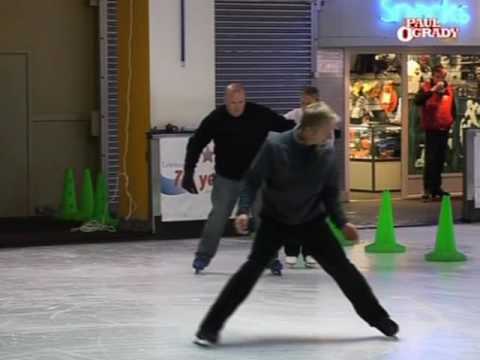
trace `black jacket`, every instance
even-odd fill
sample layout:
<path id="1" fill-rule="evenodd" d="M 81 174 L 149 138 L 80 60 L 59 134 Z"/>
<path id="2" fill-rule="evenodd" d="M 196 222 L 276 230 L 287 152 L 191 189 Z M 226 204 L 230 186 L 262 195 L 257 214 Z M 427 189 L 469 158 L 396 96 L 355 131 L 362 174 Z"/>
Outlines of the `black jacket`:
<path id="1" fill-rule="evenodd" d="M 225 105 L 219 107 L 210 113 L 201 123 L 199 127 L 188 142 L 185 163 L 185 172 L 193 172 L 201 153 L 207 144 L 213 140 L 215 147 L 215 172 L 224 177 L 235 180 L 242 179 L 270 131 L 283 132 L 294 127 L 295 123 L 274 112 L 266 107 L 253 103 L 247 102 L 244 113 L 238 118 L 232 117 L 228 112 Z"/>

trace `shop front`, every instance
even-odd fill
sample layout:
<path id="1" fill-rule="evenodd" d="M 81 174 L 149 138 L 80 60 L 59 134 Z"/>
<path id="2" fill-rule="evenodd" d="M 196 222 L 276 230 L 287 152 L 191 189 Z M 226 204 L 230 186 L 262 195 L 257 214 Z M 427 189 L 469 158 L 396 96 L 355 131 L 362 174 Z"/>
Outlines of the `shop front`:
<path id="1" fill-rule="evenodd" d="M 319 23 L 316 83 L 323 98 L 333 104 L 343 116 L 345 136 L 340 151 L 344 159 L 344 176 L 347 199 L 364 198 L 384 190 L 391 190 L 404 198 L 421 196 L 423 192 L 423 173 L 425 166 L 425 135 L 421 125 L 421 107 L 415 104 L 414 98 L 423 83 L 430 80 L 433 67 L 441 64 L 447 73 L 446 80 L 454 89 L 454 122 L 449 132 L 447 153 L 444 164 L 443 183 L 444 189 L 455 194 L 462 191 L 464 152 L 463 129 L 480 127 L 480 30 L 475 26 L 480 8 L 478 2 L 461 0 L 421 1 L 366 0 L 358 1 L 338 0 L 324 2 L 319 11 Z"/>

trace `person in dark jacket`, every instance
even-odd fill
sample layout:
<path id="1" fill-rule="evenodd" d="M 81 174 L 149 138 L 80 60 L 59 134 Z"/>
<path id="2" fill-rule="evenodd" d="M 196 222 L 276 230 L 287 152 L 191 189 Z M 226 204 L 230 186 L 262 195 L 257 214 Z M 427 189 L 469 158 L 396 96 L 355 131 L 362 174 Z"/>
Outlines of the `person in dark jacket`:
<path id="1" fill-rule="evenodd" d="M 456 117 L 455 96 L 453 87 L 445 81 L 447 72 L 441 65 L 437 65 L 432 70 L 432 79 L 422 84 L 420 89 L 414 99 L 414 103 L 422 107 L 421 118 L 421 125 L 425 132 L 425 163 L 423 176 L 424 188 L 424 193 L 423 197 L 424 201 L 429 201 L 437 197 L 441 197 L 449 194 L 442 189 L 442 180 L 441 175 L 443 171 L 448 145 L 448 135 Z"/>
<path id="2" fill-rule="evenodd" d="M 288 267 L 293 268 L 296 266 L 299 255 L 302 254 L 304 261 L 305 267 L 310 268 L 315 268 L 317 264 L 314 258 L 309 253 L 308 248 L 306 248 L 304 244 L 300 244 L 297 239 L 292 239 L 285 242 L 284 250 L 285 254 L 285 261 Z M 303 114 L 303 110 L 308 106 L 312 104 L 320 101 L 318 89 L 312 86 L 307 86 L 302 91 L 300 103 L 301 103 L 301 107 L 294 109 L 283 115 L 288 119 L 294 120 L 296 124 L 300 123 Z M 332 147 L 333 145 L 333 136 L 332 138 Z"/>
<path id="3" fill-rule="evenodd" d="M 200 325 L 194 341 L 197 345 L 209 346 L 218 342 L 220 332 L 228 318 L 247 297 L 255 285 L 268 261 L 289 238 L 299 238 L 308 245 L 312 255 L 328 274 L 333 277 L 362 319 L 388 336 L 394 336 L 399 330 L 398 326 L 379 303 L 365 279 L 346 256 L 342 246 L 338 242 L 326 222 L 327 215 L 341 229 L 347 238 L 354 241 L 359 239 L 355 225 L 348 223 L 340 203 L 334 150 L 325 144 L 331 136 L 336 123 L 337 116 L 327 105 L 320 103 L 309 106 L 305 111 L 299 127 L 289 131 L 269 137 L 263 146 L 245 182 L 245 196 L 241 197 L 236 222 L 237 231 L 243 232 L 247 229 L 250 209 L 257 190 L 261 187 L 262 194 L 261 225 L 256 235 L 249 258 L 230 279 Z"/>
<path id="4" fill-rule="evenodd" d="M 194 269 L 198 272 L 204 269 L 215 255 L 218 248 L 219 242 L 229 218 L 236 203 L 243 184 L 243 179 L 257 153 L 270 131 L 280 132 L 294 128 L 294 122 L 261 105 L 246 101 L 246 91 L 241 83 L 233 83 L 227 86 L 225 93 L 225 105 L 219 107 L 210 113 L 202 122 L 188 143 L 183 175 L 182 186 L 191 193 L 197 193 L 194 177 L 194 170 L 203 149 L 213 140 L 215 147 L 215 177 L 211 196 L 212 206 L 198 246 L 193 264 Z M 272 272 L 282 266 L 278 260 L 271 263 Z"/>

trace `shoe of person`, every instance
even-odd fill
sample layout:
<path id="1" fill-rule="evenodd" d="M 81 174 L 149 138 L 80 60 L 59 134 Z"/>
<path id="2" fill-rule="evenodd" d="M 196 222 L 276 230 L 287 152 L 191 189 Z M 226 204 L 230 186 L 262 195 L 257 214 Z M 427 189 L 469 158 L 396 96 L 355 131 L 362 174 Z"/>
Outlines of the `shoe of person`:
<path id="1" fill-rule="evenodd" d="M 390 318 L 388 317 L 380 320 L 373 324 L 371 325 L 376 328 L 386 336 L 391 337 L 395 337 L 398 332 L 399 332 L 399 325 Z"/>
<path id="2" fill-rule="evenodd" d="M 269 266 L 271 273 L 276 276 L 281 276 L 282 274 L 283 265 L 282 264 L 279 259 L 274 259 Z"/>
<path id="3" fill-rule="evenodd" d="M 296 266 L 297 262 L 297 257 L 293 256 L 286 256 L 285 259 L 286 265 L 290 268 L 292 268 Z"/>
<path id="4" fill-rule="evenodd" d="M 442 198 L 444 196 L 450 196 L 450 193 L 443 190 L 444 189 L 440 189 L 433 194 L 435 197 L 439 197 Z"/>
<path id="5" fill-rule="evenodd" d="M 434 199 L 433 198 L 432 194 L 428 193 L 424 193 L 422 197 L 422 201 L 425 202 L 430 202 Z"/>
<path id="6" fill-rule="evenodd" d="M 192 267 L 194 268 L 195 272 L 195 274 L 199 274 L 202 271 L 208 266 L 209 262 L 208 260 L 198 257 L 196 257 L 193 262 Z"/>
<path id="7" fill-rule="evenodd" d="M 317 263 L 315 259 L 310 255 L 307 255 L 304 260 L 306 268 L 316 268 L 318 264 Z"/>
<path id="8" fill-rule="evenodd" d="M 198 331 L 193 340 L 193 343 L 199 346 L 204 347 L 211 347 L 217 345 L 219 340 L 219 335 L 216 333 L 210 333 L 202 331 Z"/>

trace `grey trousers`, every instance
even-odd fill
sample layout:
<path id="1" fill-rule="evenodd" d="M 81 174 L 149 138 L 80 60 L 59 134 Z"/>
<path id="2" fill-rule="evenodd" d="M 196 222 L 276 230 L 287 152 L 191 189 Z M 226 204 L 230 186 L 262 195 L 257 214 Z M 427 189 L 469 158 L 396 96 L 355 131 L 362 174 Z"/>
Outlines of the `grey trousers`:
<path id="1" fill-rule="evenodd" d="M 224 233 L 225 227 L 233 210 L 243 186 L 243 181 L 231 180 L 216 174 L 211 195 L 212 208 L 208 216 L 208 218 L 203 230 L 203 233 L 197 248 L 196 257 L 209 261 L 214 257 L 217 251 L 220 239 Z"/>

